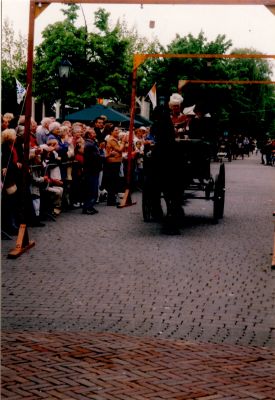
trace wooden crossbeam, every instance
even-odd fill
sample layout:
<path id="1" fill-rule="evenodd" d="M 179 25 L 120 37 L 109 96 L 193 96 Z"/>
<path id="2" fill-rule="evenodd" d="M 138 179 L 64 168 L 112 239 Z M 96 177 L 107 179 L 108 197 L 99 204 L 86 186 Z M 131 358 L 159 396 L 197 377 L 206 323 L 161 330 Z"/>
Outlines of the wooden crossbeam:
<path id="1" fill-rule="evenodd" d="M 265 85 L 271 84 L 275 84 L 275 81 L 268 81 L 250 80 L 186 80 L 186 83 L 201 84 L 218 84 L 241 85 L 260 84 L 267 84 Z"/>
<path id="2" fill-rule="evenodd" d="M 266 55 L 268 54 L 252 54 L 254 53 L 246 54 L 239 53 L 223 54 L 198 54 L 188 53 L 184 54 L 174 53 L 135 53 L 133 63 L 133 68 L 136 69 L 147 59 L 151 58 L 189 58 L 194 59 L 198 58 L 205 59 L 259 59 L 275 59 L 275 54 Z"/>
<path id="3" fill-rule="evenodd" d="M 158 5 L 162 4 L 185 5 L 183 4 L 204 5 L 255 5 L 274 6 L 275 3 L 274 0 L 65 0 L 46 0 L 38 1 L 40 0 L 35 0 L 36 4 L 64 3 L 68 4 L 83 3 L 87 3 L 93 4 L 91 3 L 102 4 L 154 4 Z"/>

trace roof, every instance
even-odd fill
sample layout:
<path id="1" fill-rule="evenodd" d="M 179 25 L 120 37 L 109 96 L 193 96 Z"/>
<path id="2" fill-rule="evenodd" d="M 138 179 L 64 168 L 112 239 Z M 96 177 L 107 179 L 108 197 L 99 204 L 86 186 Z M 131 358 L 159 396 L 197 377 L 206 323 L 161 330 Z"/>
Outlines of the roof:
<path id="1" fill-rule="evenodd" d="M 124 124 L 129 125 L 130 121 L 130 117 L 120 112 L 113 109 L 113 108 L 109 107 L 99 104 L 92 106 L 79 111 L 73 113 L 66 116 L 66 120 L 73 122 L 90 122 L 94 120 L 98 117 L 102 115 L 106 116 L 108 122 L 118 122 Z M 134 124 L 136 126 L 149 125 L 151 122 L 136 114 Z"/>
<path id="2" fill-rule="evenodd" d="M 151 121 L 148 119 L 144 117 L 139 114 L 135 114 L 135 120 L 142 126 L 147 126 L 145 127 L 152 125 L 152 121 Z"/>
<path id="3" fill-rule="evenodd" d="M 98 117 L 102 115 L 105 115 L 110 122 L 128 122 L 131 120 L 127 116 L 115 110 L 110 107 L 107 107 L 103 105 L 98 104 L 88 108 L 75 112 L 66 116 L 66 119 L 72 122 L 77 122 L 75 121 L 84 122 L 90 122 L 94 120 Z"/>

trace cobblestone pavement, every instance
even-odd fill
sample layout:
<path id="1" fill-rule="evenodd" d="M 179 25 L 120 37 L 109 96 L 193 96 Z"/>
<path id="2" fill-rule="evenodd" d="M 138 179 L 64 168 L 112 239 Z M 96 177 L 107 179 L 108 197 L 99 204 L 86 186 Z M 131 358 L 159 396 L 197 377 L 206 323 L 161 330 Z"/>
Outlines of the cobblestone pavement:
<path id="1" fill-rule="evenodd" d="M 6 240 L 2 241 L 2 331 L 3 365 L 3 398 L 124 399 L 273 399 L 275 377 L 271 362 L 275 345 L 274 288 L 275 271 L 270 269 L 273 240 L 272 212 L 275 208 L 275 168 L 262 166 L 259 157 L 254 156 L 248 159 L 226 163 L 226 189 L 225 218 L 217 225 L 212 224 L 212 201 L 193 200 L 185 207 L 186 217 L 180 236 L 164 236 L 158 223 L 143 223 L 140 192 L 132 195 L 137 205 L 121 209 L 99 205 L 99 214 L 91 216 L 83 215 L 77 210 L 60 215 L 57 222 L 48 222 L 45 228 L 29 228 L 29 237 L 37 242 L 32 249 L 15 260 L 6 259 L 8 252 L 16 244 Z M 218 165 L 213 164 L 213 172 L 217 171 Z"/>

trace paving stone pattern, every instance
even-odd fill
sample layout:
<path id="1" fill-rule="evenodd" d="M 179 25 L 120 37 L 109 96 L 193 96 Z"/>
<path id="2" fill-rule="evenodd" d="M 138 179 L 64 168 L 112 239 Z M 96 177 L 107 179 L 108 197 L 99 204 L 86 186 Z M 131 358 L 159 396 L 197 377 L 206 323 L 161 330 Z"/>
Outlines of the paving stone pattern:
<path id="1" fill-rule="evenodd" d="M 160 225 L 156 223 L 143 223 L 140 194 L 132 194 L 138 204 L 122 209 L 98 205 L 99 214 L 91 216 L 82 215 L 80 210 L 62 214 L 56 222 L 48 222 L 46 228 L 29 228 L 29 236 L 36 241 L 35 247 L 15 260 L 8 260 L 6 256 L 13 244 L 9 241 L 2 241 L 2 328 L 18 330 L 75 330 L 108 331 L 133 335 L 170 338 L 245 345 L 274 346 L 275 317 L 274 312 L 274 270 L 270 269 L 273 240 L 272 212 L 275 207 L 274 191 L 275 181 L 275 168 L 262 166 L 258 157 L 226 163 L 226 189 L 225 218 L 217 225 L 212 224 L 212 201 L 195 200 L 185 207 L 186 221 L 180 236 L 162 235 Z M 214 172 L 219 167 L 215 163 Z"/>
<path id="2" fill-rule="evenodd" d="M 185 207 L 186 218 L 180 236 L 164 236 L 158 223 L 143 223 L 141 208 L 141 193 L 134 193 L 132 197 L 138 204 L 121 209 L 98 204 L 99 215 L 83 215 L 77 210 L 61 214 L 56 222 L 48 221 L 46 228 L 28 228 L 30 239 L 35 239 L 35 247 L 15 260 L 7 259 L 8 251 L 15 246 L 15 241 L 2 240 L 2 390 L 2 398 L 21 399 L 160 399 L 274 399 L 274 354 L 275 340 L 274 289 L 275 271 L 270 268 L 274 228 L 272 214 L 275 208 L 275 168 L 261 165 L 259 155 L 226 164 L 226 188 L 225 217 L 217 226 L 212 223 L 213 201 L 193 200 Z M 217 172 L 220 164 L 212 164 L 213 175 Z"/>
<path id="3" fill-rule="evenodd" d="M 99 400 L 120 399 L 129 400 L 160 399 L 179 400 L 189 399 L 206 400 L 275 399 L 275 383 L 274 378 L 275 352 L 271 352 L 267 349 L 226 345 L 203 344 L 164 339 L 138 338 L 108 333 L 54 333 L 31 332 L 19 333 L 4 333 L 2 383 L 2 398 L 15 400 L 24 398 L 29 400 L 44 399 L 88 399 Z"/>

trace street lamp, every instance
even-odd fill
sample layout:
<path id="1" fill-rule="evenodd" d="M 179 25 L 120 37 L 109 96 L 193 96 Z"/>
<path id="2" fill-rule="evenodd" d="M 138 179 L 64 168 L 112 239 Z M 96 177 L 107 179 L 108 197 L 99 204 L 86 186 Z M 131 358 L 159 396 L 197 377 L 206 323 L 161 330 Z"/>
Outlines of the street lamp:
<path id="1" fill-rule="evenodd" d="M 62 59 L 59 66 L 60 87 L 61 91 L 61 120 L 64 120 L 65 118 L 65 108 L 66 90 L 66 80 L 68 79 L 69 75 L 72 65 L 67 59 Z"/>

